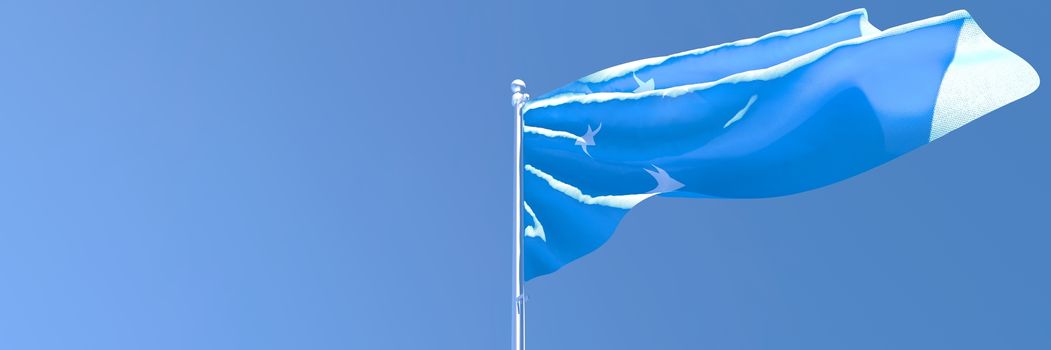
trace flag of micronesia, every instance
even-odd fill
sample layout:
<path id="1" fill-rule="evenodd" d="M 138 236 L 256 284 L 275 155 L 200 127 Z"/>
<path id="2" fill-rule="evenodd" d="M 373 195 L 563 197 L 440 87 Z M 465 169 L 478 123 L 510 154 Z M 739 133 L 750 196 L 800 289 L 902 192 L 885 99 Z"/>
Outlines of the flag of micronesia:
<path id="1" fill-rule="evenodd" d="M 607 241 L 626 212 L 642 201 L 657 195 L 711 198 L 760 198 L 786 195 L 821 187 L 866 171 L 936 139 L 996 109 L 1034 92 L 1040 80 L 1029 63 L 992 41 L 963 10 L 880 31 L 869 24 L 865 10 L 855 10 L 803 28 L 772 33 L 762 37 L 623 64 L 594 73 L 526 104 L 523 110 L 524 271 L 526 280 L 556 271 L 564 265 L 592 251 Z"/>

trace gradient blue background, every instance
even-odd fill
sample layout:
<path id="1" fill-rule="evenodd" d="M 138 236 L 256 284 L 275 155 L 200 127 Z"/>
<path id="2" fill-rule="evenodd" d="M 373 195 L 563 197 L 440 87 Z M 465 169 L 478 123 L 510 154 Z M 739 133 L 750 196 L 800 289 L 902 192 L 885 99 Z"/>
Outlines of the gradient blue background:
<path id="1" fill-rule="evenodd" d="M 857 7 L 867 7 L 881 29 L 965 7 L 989 35 L 1049 77 L 1048 6 L 1034 1 L 739 2 L 679 1 L 359 2 L 204 1 L 29 1 L 0 3 L 0 349 L 498 349 L 510 347 L 512 132 L 509 80 L 522 77 L 534 96 L 610 65 L 805 25 Z M 561 271 L 529 283 L 529 347 L 535 349 L 1051 349 L 1051 250 L 1048 87 L 890 164 L 831 187 L 785 198 L 739 201 L 656 199 L 632 211 L 608 245 Z"/>

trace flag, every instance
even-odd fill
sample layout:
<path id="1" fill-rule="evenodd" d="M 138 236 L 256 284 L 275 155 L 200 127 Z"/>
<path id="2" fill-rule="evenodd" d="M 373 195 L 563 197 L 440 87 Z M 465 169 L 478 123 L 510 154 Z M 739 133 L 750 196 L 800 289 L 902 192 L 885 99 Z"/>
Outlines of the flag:
<path id="1" fill-rule="evenodd" d="M 523 226 L 524 274 L 526 280 L 550 273 L 598 248 L 609 239 L 623 216 L 638 203 L 655 196 L 707 198 L 761 198 L 788 195 L 835 183 L 887 162 L 1036 90 L 1039 76 L 1027 62 L 991 40 L 964 10 L 879 31 L 868 23 L 866 11 L 858 9 L 800 29 L 772 33 L 762 37 L 623 64 L 594 73 L 525 104 L 523 108 Z"/>

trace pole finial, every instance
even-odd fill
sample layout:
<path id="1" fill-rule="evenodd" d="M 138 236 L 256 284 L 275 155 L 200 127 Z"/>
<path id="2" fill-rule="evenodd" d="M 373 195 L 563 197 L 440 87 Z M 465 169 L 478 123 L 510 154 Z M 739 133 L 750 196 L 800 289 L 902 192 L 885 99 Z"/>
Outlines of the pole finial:
<path id="1" fill-rule="evenodd" d="M 524 92 L 526 85 L 524 81 L 520 79 L 516 79 L 511 82 L 511 91 L 513 92 L 512 101 L 512 105 L 517 108 L 520 108 L 525 102 L 529 100 L 529 94 Z"/>

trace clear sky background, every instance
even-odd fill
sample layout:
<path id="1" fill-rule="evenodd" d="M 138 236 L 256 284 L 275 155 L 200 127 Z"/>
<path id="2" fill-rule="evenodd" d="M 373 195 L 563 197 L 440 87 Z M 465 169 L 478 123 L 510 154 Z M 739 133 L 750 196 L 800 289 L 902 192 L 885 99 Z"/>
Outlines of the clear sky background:
<path id="1" fill-rule="evenodd" d="M 498 349 L 510 347 L 513 129 L 509 81 L 522 77 L 533 96 L 610 65 L 802 26 L 857 7 L 868 7 L 874 25 L 884 28 L 965 8 L 992 38 L 1029 61 L 1046 78 L 1051 76 L 1046 5 L 1032 1 L 794 1 L 790 2 L 630 1 L 407 2 L 315 1 L 34 1 L 0 3 L 0 349 Z M 608 245 L 557 273 L 529 282 L 529 349 L 1051 349 L 1051 265 L 1049 99 L 1045 88 L 917 151 L 860 176 L 820 190 L 777 199 L 736 201 L 656 199 L 630 212 Z"/>

